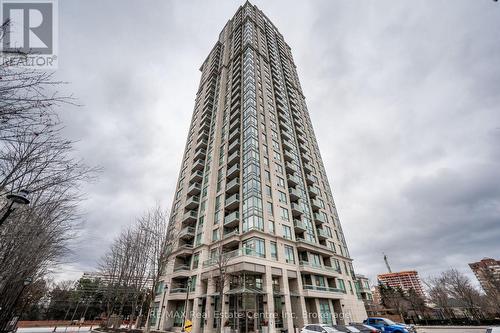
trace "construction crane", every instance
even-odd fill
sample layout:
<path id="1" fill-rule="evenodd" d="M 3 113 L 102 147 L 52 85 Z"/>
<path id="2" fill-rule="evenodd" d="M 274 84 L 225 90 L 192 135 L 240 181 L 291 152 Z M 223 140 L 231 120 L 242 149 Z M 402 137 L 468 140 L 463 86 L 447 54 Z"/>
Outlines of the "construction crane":
<path id="1" fill-rule="evenodd" d="M 392 271 L 388 262 L 388 258 L 386 254 L 384 253 L 383 252 L 384 258 L 384 260 L 389 273 L 392 273 Z"/>

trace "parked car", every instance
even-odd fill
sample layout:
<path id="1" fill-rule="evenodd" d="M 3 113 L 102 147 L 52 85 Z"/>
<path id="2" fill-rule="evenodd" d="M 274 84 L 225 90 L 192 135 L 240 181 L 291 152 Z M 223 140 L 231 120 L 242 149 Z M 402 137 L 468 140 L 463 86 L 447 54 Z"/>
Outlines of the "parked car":
<path id="1" fill-rule="evenodd" d="M 500 333 L 500 326 L 498 327 L 491 327 L 486 329 L 486 333 Z"/>
<path id="2" fill-rule="evenodd" d="M 334 325 L 333 327 L 342 332 L 351 333 L 359 333 L 362 332 L 355 327 L 350 325 L 349 325 Z"/>
<path id="3" fill-rule="evenodd" d="M 382 332 L 403 333 L 413 333 L 413 332 L 410 328 L 410 327 L 404 324 L 400 324 L 396 323 L 391 320 L 386 318 L 376 317 L 370 317 L 363 322 L 363 323 L 374 327 L 381 330 Z"/>
<path id="4" fill-rule="evenodd" d="M 383 332 L 381 330 L 369 325 L 361 323 L 350 323 L 349 325 L 354 327 L 358 329 L 360 332 L 365 333 L 379 333 Z"/>
<path id="5" fill-rule="evenodd" d="M 329 325 L 325 324 L 308 324 L 302 328 L 301 333 L 318 333 L 316 332 L 325 333 L 339 333 L 342 332 L 333 327 Z"/>

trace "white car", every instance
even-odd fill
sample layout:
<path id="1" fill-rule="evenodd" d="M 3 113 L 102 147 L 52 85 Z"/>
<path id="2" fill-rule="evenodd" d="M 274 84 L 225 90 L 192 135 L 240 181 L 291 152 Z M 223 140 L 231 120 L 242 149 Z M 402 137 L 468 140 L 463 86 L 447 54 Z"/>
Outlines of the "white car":
<path id="1" fill-rule="evenodd" d="M 318 333 L 316 332 L 325 333 L 338 333 L 336 332 L 343 333 L 329 325 L 325 324 L 308 324 L 302 328 L 301 333 Z"/>
<path id="2" fill-rule="evenodd" d="M 486 331 L 486 333 L 500 333 L 500 327 L 490 327 L 492 328 L 487 328 Z"/>

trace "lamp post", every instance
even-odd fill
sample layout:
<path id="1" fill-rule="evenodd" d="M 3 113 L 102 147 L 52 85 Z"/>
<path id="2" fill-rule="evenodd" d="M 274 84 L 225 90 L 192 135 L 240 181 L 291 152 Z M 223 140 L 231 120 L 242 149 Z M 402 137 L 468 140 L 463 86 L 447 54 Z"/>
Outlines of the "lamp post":
<path id="1" fill-rule="evenodd" d="M 3 215 L 0 220 L 0 227 L 12 212 L 20 205 L 26 205 L 30 203 L 30 201 L 28 198 L 29 192 L 26 190 L 21 190 L 17 193 L 13 193 L 9 194 L 6 196 L 8 200 L 9 201 L 5 207 L 6 209 L 5 213 Z"/>

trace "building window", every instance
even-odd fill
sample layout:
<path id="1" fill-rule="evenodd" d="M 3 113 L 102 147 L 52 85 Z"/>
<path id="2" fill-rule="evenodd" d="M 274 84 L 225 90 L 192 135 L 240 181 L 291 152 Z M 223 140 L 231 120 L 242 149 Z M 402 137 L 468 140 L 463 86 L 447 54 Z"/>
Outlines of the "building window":
<path id="1" fill-rule="evenodd" d="M 245 254 L 258 256 L 261 257 L 265 258 L 265 243 L 263 239 L 254 237 L 243 242 L 243 246 Z"/>
<path id="2" fill-rule="evenodd" d="M 280 191 L 279 192 L 279 202 L 284 203 L 286 204 L 287 202 L 287 197 L 285 193 Z"/>
<path id="3" fill-rule="evenodd" d="M 273 216 L 273 206 L 272 202 L 267 202 L 267 211 L 269 215 Z"/>
<path id="4" fill-rule="evenodd" d="M 271 242 L 270 245 L 271 258 L 275 260 L 278 260 L 277 247 L 277 243 L 275 242 Z"/>
<path id="5" fill-rule="evenodd" d="M 281 218 L 286 221 L 289 221 L 289 213 L 287 208 L 280 207 L 281 213 Z"/>
<path id="6" fill-rule="evenodd" d="M 292 239 L 292 237 L 291 228 L 289 226 L 283 225 L 283 237 L 287 239 Z"/>
<path id="7" fill-rule="evenodd" d="M 199 253 L 195 253 L 193 256 L 192 263 L 192 269 L 196 269 L 198 268 L 199 260 Z"/>
<path id="8" fill-rule="evenodd" d="M 269 221 L 269 233 L 274 234 L 275 232 L 275 223 L 273 221 Z"/>
<path id="9" fill-rule="evenodd" d="M 294 250 L 292 246 L 284 245 L 285 258 L 287 263 L 291 263 L 294 264 L 295 262 Z"/>
<path id="10" fill-rule="evenodd" d="M 268 185 L 266 185 L 266 194 L 268 197 L 272 197 L 272 188 Z"/>

